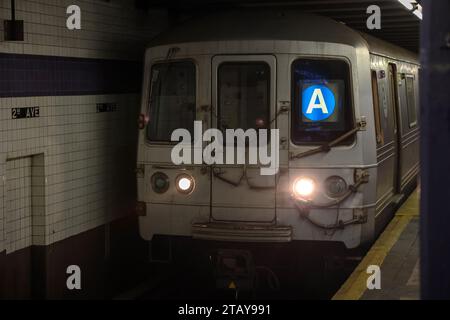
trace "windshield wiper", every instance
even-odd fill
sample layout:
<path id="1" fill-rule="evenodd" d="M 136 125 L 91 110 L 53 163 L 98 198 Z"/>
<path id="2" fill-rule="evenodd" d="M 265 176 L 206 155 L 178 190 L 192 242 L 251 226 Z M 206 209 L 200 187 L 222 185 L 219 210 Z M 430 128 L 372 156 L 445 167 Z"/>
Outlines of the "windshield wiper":
<path id="1" fill-rule="evenodd" d="M 160 88 L 161 79 L 160 81 L 159 70 L 155 70 L 152 76 L 151 81 L 150 89 L 149 94 L 149 100 L 147 108 L 147 116 L 151 115 L 150 114 L 150 110 L 153 102 L 153 99 L 155 84 L 158 84 Z"/>
<path id="2" fill-rule="evenodd" d="M 171 62 L 170 64 L 170 59 L 174 57 L 176 53 L 181 50 L 177 47 L 173 47 L 168 50 L 165 60 L 162 63 L 167 64 L 163 74 L 159 74 L 162 73 L 158 70 L 155 70 L 152 75 L 150 88 L 149 95 L 149 100 L 147 110 L 147 116 L 151 115 L 150 114 L 150 111 L 153 100 L 153 94 L 154 88 L 157 83 L 158 87 L 158 96 L 162 95 L 161 94 L 162 84 L 162 80 L 165 79 L 170 70 L 172 66 Z"/>
<path id="3" fill-rule="evenodd" d="M 332 148 L 364 128 L 365 128 L 366 124 L 366 123 L 365 119 L 360 119 L 362 120 L 358 122 L 356 127 L 345 133 L 340 136 L 332 141 L 324 144 L 319 147 L 303 152 L 293 155 L 290 156 L 290 160 L 303 158 L 309 156 L 319 153 L 324 152 L 329 152 Z"/>

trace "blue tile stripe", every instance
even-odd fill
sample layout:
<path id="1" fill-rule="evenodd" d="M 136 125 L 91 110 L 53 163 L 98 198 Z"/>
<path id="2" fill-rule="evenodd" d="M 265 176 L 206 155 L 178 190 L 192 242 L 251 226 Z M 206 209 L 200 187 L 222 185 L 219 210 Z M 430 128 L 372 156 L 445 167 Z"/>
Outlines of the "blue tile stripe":
<path id="1" fill-rule="evenodd" d="M 58 96 L 73 95 L 86 95 L 128 93 L 137 93 L 141 91 L 142 69 L 142 63 L 135 61 L 113 60 L 50 56 L 0 53 L 0 97 Z"/>

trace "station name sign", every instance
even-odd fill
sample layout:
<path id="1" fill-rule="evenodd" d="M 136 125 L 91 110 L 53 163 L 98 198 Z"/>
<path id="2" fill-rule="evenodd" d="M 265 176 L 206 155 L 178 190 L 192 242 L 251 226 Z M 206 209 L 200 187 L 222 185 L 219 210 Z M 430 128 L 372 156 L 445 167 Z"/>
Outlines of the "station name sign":
<path id="1" fill-rule="evenodd" d="M 115 112 L 117 109 L 117 104 L 115 103 L 98 103 L 97 106 L 97 113 L 111 112 Z"/>
<path id="2" fill-rule="evenodd" d="M 40 112 L 39 107 L 22 107 L 18 108 L 12 108 L 11 111 L 12 119 L 19 119 L 32 118 L 36 118 L 40 117 Z"/>

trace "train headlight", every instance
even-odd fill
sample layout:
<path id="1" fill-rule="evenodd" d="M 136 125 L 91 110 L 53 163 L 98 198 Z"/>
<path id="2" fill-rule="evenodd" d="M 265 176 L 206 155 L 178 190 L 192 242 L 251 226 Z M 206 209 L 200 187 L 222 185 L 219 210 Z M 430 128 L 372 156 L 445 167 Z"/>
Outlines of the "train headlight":
<path id="1" fill-rule="evenodd" d="M 334 198 L 338 198 L 344 195 L 347 190 L 347 185 L 346 181 L 342 178 L 338 176 L 330 176 L 325 182 L 325 191 L 327 195 Z"/>
<path id="2" fill-rule="evenodd" d="M 164 193 L 168 190 L 170 183 L 169 184 L 169 179 L 167 175 L 161 172 L 157 172 L 151 176 L 151 183 L 153 191 L 160 194 Z"/>
<path id="3" fill-rule="evenodd" d="M 177 177 L 176 182 L 176 187 L 179 192 L 184 194 L 188 194 L 192 193 L 195 187 L 195 181 L 193 177 L 187 174 L 182 174 Z"/>
<path id="4" fill-rule="evenodd" d="M 294 196 L 303 200 L 309 200 L 312 196 L 314 193 L 316 188 L 316 184 L 314 180 L 310 178 L 306 177 L 300 177 L 294 181 L 293 188 L 293 192 Z"/>

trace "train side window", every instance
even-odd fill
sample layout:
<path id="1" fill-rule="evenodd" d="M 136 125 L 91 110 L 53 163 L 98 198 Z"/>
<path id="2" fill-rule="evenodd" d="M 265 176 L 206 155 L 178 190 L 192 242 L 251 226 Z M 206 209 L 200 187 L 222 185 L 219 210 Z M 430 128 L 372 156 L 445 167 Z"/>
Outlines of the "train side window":
<path id="1" fill-rule="evenodd" d="M 246 130 L 251 128 L 256 129 L 261 129 L 266 128 L 270 125 L 269 121 L 270 113 L 270 66 L 264 62 L 225 62 L 220 65 L 218 69 L 218 128 L 224 131 L 227 129 L 241 129 Z"/>
<path id="2" fill-rule="evenodd" d="M 375 124 L 376 136 L 377 144 L 379 145 L 384 143 L 382 128 L 381 123 L 381 115 L 380 110 L 379 95 L 378 86 L 377 75 L 377 71 L 373 70 L 371 71 L 372 85 L 372 92 L 373 100 L 374 114 Z"/>
<path id="3" fill-rule="evenodd" d="M 407 108 L 409 127 L 412 128 L 416 126 L 417 124 L 416 104 L 415 104 L 414 83 L 414 77 L 409 75 L 407 75 L 405 80 L 406 82 L 406 92 Z"/>
<path id="4" fill-rule="evenodd" d="M 153 142 L 170 142 L 172 133 L 175 130 L 181 128 L 187 129 L 193 138 L 193 128 L 196 115 L 196 65 L 191 61 L 176 61 L 178 62 L 158 63 L 153 65 L 151 75 L 151 83 L 149 105 L 149 124 L 147 127 L 147 138 Z"/>

